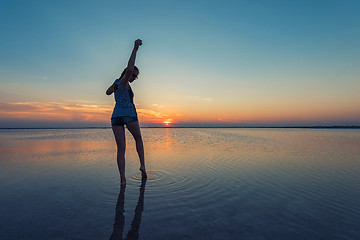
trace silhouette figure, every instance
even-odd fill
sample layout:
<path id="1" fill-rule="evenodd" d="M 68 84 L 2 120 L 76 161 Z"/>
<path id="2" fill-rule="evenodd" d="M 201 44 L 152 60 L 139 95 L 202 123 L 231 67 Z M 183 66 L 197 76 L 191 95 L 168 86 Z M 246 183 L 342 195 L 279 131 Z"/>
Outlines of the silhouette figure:
<path id="1" fill-rule="evenodd" d="M 142 173 L 142 178 L 147 178 L 145 167 L 144 150 L 143 143 L 136 110 L 133 100 L 134 94 L 130 86 L 130 84 L 138 78 L 139 73 L 139 69 L 134 65 L 137 52 L 139 48 L 142 44 L 142 40 L 138 39 L 136 41 L 127 66 L 123 71 L 120 77 L 107 89 L 106 94 L 110 95 L 114 92 L 115 102 L 115 106 L 112 114 L 111 121 L 112 128 L 117 146 L 117 162 L 121 180 L 121 184 L 126 185 L 125 168 L 125 153 L 126 145 L 124 124 L 132 135 L 136 143 L 136 148 L 140 161 L 140 170 Z"/>
<path id="2" fill-rule="evenodd" d="M 113 232 L 111 236 L 110 235 L 110 240 L 123 240 L 122 236 L 123 236 L 124 224 L 125 223 L 124 210 L 125 189 L 126 185 L 121 185 L 117 203 L 116 208 L 115 221 L 113 227 Z M 129 230 L 125 239 L 124 240 L 135 240 L 139 239 L 139 233 L 140 225 L 142 217 L 142 213 L 144 209 L 144 196 L 146 181 L 143 177 L 142 182 L 140 188 L 140 192 L 139 197 L 135 211 L 134 217 L 132 221 L 130 230 Z"/>

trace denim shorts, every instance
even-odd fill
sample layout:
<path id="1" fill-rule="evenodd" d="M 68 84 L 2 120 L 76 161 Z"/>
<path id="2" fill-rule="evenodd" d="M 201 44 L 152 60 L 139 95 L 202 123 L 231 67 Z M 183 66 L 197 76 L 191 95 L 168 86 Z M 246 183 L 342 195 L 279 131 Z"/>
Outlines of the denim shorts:
<path id="1" fill-rule="evenodd" d="M 111 125 L 114 126 L 124 126 L 122 125 L 127 124 L 129 123 L 138 121 L 138 120 L 137 116 L 133 117 L 126 116 L 123 116 L 119 117 L 111 118 Z"/>

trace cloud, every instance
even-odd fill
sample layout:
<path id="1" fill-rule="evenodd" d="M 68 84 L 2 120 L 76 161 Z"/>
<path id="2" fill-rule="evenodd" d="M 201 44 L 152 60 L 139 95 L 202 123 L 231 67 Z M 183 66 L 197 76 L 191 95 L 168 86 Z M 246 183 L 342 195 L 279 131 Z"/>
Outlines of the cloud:
<path id="1" fill-rule="evenodd" d="M 172 123 L 176 123 L 178 118 L 183 115 L 178 113 L 176 114 L 170 114 L 165 112 L 164 110 L 165 106 L 157 104 L 152 104 L 152 107 L 156 108 L 156 110 L 151 109 L 139 108 L 137 110 L 140 121 L 140 122 L 149 123 L 166 123 L 164 122 Z"/>
<path id="2" fill-rule="evenodd" d="M 78 99 L 67 99 L 69 100 L 65 100 L 65 102 L 71 102 L 77 104 L 81 103 L 89 105 L 96 105 L 97 102 L 93 101 Z M 110 106 L 108 104 L 108 107 L 110 107 L 110 108 L 114 106 Z"/>
<path id="3" fill-rule="evenodd" d="M 50 121 L 72 121 L 95 122 L 103 122 L 108 121 L 110 114 L 111 116 L 112 108 L 108 106 L 95 105 L 77 104 L 73 104 L 54 102 L 17 102 L 15 103 L 0 103 L 0 119 L 7 120 L 14 119 L 33 120 Z"/>
<path id="4" fill-rule="evenodd" d="M 39 107 L 35 105 L 32 105 L 28 103 L 0 103 L 0 113 L 5 114 L 11 114 L 15 112 L 24 112 L 33 111 L 39 109 Z"/>
<path id="5" fill-rule="evenodd" d="M 161 109 L 165 107 L 162 105 L 157 104 L 154 104 L 151 106 Z"/>
<path id="6" fill-rule="evenodd" d="M 138 114 L 142 121 L 147 122 L 162 122 L 169 117 L 168 116 L 168 115 L 164 113 L 157 111 L 146 109 L 137 109 Z"/>
<path id="7" fill-rule="evenodd" d="M 20 120 L 31 121 L 66 122 L 109 122 L 112 114 L 113 106 L 93 104 L 95 103 L 82 100 L 68 100 L 69 102 L 76 101 L 80 103 L 48 102 L 15 102 L 11 103 L 7 102 L 0 103 L 0 120 L 4 121 Z M 166 121 L 170 122 L 174 122 L 173 118 L 180 116 L 178 113 L 175 117 L 161 111 L 156 111 L 149 109 L 139 108 L 141 109 L 137 109 L 138 115 L 141 122 L 150 123 L 162 123 Z"/>

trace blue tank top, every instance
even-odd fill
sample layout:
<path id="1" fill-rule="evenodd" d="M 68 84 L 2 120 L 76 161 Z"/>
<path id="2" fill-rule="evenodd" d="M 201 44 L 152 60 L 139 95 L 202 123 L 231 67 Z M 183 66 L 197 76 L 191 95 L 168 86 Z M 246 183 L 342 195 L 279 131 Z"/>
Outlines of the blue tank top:
<path id="1" fill-rule="evenodd" d="M 137 115 L 136 109 L 134 104 L 133 102 L 134 94 L 130 86 L 129 85 L 129 89 L 126 88 L 120 83 L 121 79 L 116 79 L 114 84 L 117 84 L 118 88 L 114 93 L 115 102 L 115 106 L 111 118 L 119 117 L 123 116 L 136 117 Z"/>

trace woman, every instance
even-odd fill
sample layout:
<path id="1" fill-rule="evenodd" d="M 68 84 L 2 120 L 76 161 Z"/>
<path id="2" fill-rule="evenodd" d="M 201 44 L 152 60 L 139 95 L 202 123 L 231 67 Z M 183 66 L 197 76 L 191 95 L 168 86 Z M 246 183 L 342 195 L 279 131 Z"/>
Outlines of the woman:
<path id="1" fill-rule="evenodd" d="M 111 118 L 112 129 L 114 134 L 117 146 L 117 162 L 121 180 L 121 185 L 126 185 L 125 170 L 125 150 L 126 146 L 124 125 L 125 125 L 136 141 L 136 148 L 140 161 L 140 170 L 142 173 L 142 178 L 147 178 L 145 167 L 144 152 L 143 143 L 136 110 L 133 100 L 134 95 L 130 85 L 134 80 L 138 78 L 139 71 L 137 67 L 134 65 L 137 51 L 142 44 L 142 40 L 138 39 L 135 44 L 127 66 L 122 73 L 119 79 L 116 79 L 114 83 L 107 89 L 106 94 L 110 95 L 114 93 L 116 103 Z"/>

